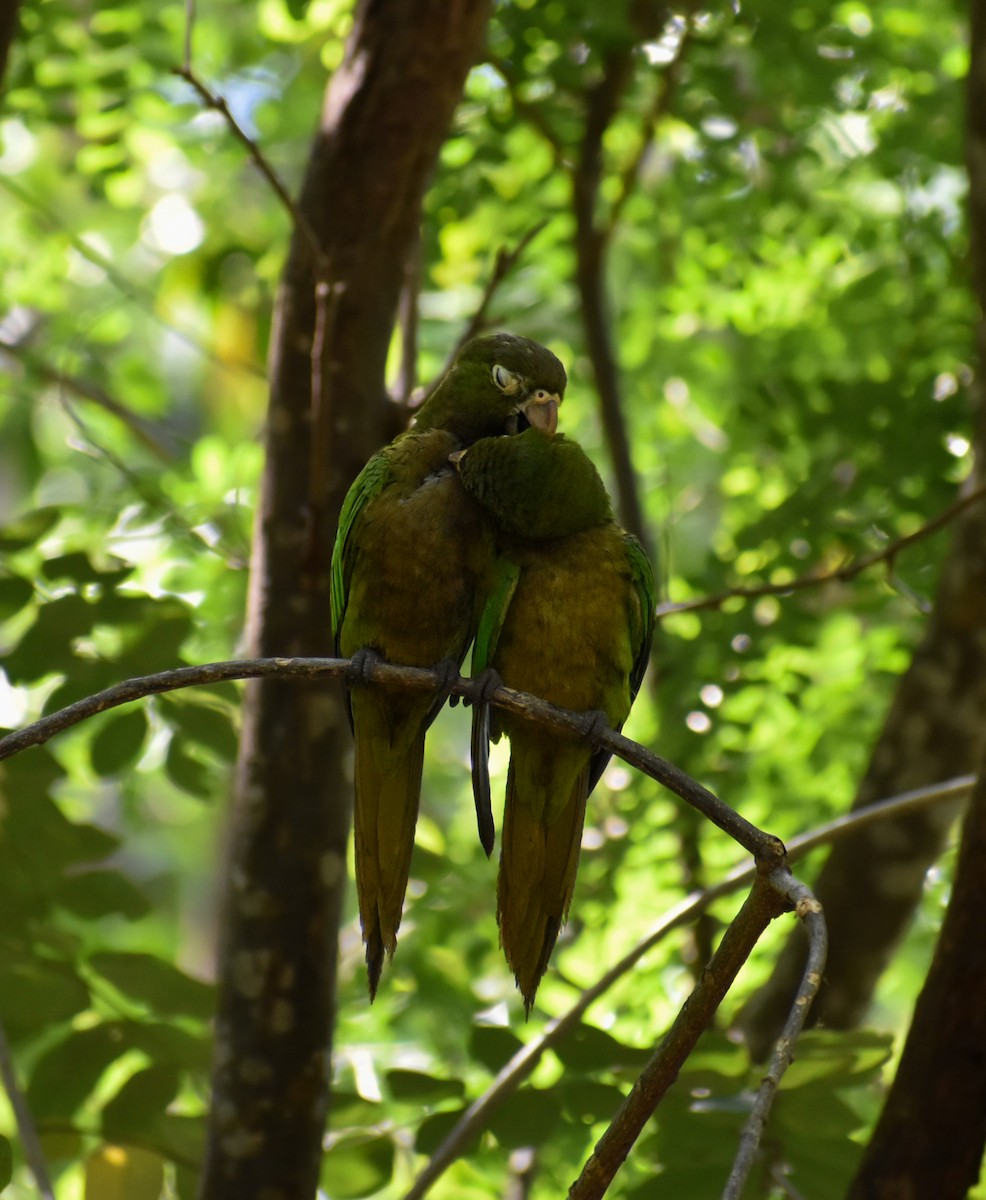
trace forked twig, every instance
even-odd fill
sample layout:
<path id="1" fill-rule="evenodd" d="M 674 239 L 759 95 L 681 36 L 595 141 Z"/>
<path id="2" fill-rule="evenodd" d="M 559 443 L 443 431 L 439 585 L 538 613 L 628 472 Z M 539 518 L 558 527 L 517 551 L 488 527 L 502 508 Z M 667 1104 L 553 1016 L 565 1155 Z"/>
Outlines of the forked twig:
<path id="1" fill-rule="evenodd" d="M 777 1041 L 766 1073 L 761 1083 L 752 1109 L 740 1138 L 740 1144 L 721 1200 L 739 1200 L 760 1145 L 767 1120 L 782 1077 L 793 1058 L 794 1046 L 803 1028 L 811 1005 L 820 987 L 827 954 L 827 932 L 820 904 L 806 887 L 790 876 L 785 879 L 781 871 L 775 871 L 771 881 L 785 896 L 804 925 L 809 941 L 809 953 L 802 980 L 781 1034 Z"/>
<path id="2" fill-rule="evenodd" d="M 707 1029 L 736 976 L 771 920 L 790 907 L 786 869 L 778 868 L 768 872 L 758 872 L 751 891 L 738 914 L 727 928 L 716 951 L 659 1047 L 646 1066 L 596 1146 L 568 1194 L 569 1200 L 599 1200 L 605 1193 L 658 1104 L 679 1073 L 681 1067 L 703 1032 Z"/>
<path id="3" fill-rule="evenodd" d="M 476 1136 L 488 1126 L 492 1113 L 529 1077 L 546 1052 L 559 1044 L 576 1028 L 589 1008 L 623 977 L 651 950 L 673 931 L 685 927 L 720 898 L 753 881 L 757 868 L 752 864 L 740 864 L 710 887 L 691 893 L 666 913 L 634 947 L 590 986 L 564 1014 L 549 1021 L 540 1035 L 521 1048 L 500 1070 L 482 1094 L 471 1103 L 428 1160 L 403 1200 L 421 1200 Z M 970 775 L 882 800 L 795 837 L 787 843 L 789 861 L 795 861 L 819 846 L 841 839 L 870 824 L 953 800 L 970 791 L 977 777 Z"/>

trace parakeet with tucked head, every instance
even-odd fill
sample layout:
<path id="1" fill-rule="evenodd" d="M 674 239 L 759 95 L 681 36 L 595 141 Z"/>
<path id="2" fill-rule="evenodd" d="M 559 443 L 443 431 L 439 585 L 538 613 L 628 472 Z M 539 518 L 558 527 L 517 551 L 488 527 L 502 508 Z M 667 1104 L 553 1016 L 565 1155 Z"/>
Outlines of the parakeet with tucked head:
<path id="1" fill-rule="evenodd" d="M 392 662 L 415 666 L 458 668 L 472 640 L 492 576 L 495 545 L 488 515 L 464 490 L 449 457 L 480 438 L 498 437 L 535 427 L 553 433 L 566 382 L 564 367 L 550 351 L 527 338 L 497 333 L 469 341 L 418 414 L 413 427 L 373 457 L 354 482 L 343 505 L 331 566 L 332 621 L 337 655 L 350 658 L 364 651 Z M 355 739 L 355 848 L 357 889 L 372 999 L 379 980 L 384 953 L 393 954 L 409 870 L 419 803 L 425 735 L 446 697 L 366 685 L 350 693 L 350 717 Z"/>
<path id="2" fill-rule="evenodd" d="M 565 709 L 601 711 L 614 729 L 622 728 L 646 669 L 654 627 L 654 588 L 651 570 L 640 544 L 615 523 L 607 493 L 591 461 L 576 443 L 531 429 L 515 437 L 479 440 L 455 460 L 465 490 L 489 512 L 497 529 L 498 565 L 475 639 L 473 675 L 492 667 L 509 687 L 533 694 Z M 474 786 L 480 823 L 488 803 L 487 738 L 505 732 L 510 743 L 498 885 L 498 919 L 504 952 L 529 1011 L 573 895 L 587 798 L 610 757 L 580 739 L 478 704 L 473 717 Z"/>

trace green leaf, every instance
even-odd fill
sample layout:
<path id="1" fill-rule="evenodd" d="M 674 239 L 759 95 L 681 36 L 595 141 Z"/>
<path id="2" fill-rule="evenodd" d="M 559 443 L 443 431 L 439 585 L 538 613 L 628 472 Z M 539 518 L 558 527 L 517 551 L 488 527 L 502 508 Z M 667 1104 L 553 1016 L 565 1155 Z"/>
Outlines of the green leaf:
<path id="1" fill-rule="evenodd" d="M 110 1140 L 125 1140 L 132 1135 L 144 1133 L 153 1126 L 175 1097 L 180 1085 L 180 1074 L 174 1067 L 155 1065 L 139 1071 L 130 1077 L 103 1109 L 102 1124 L 104 1135 Z"/>
<path id="2" fill-rule="evenodd" d="M 170 1158 L 182 1163 L 197 1163 L 201 1161 L 205 1148 L 205 1118 L 201 1116 L 184 1116 L 179 1114 L 164 1112 L 153 1122 L 153 1138 L 156 1145 Z"/>
<path id="3" fill-rule="evenodd" d="M 489 1128 L 501 1146 L 508 1149 L 544 1145 L 549 1141 L 561 1115 L 563 1105 L 554 1091 L 546 1089 L 521 1088 L 507 1103 L 494 1111 L 490 1119 Z"/>
<path id="4" fill-rule="evenodd" d="M 354 1126 L 371 1126 L 379 1123 L 384 1113 L 384 1107 L 380 1102 L 367 1100 L 354 1092 L 344 1092 L 333 1089 L 330 1106 L 330 1125 L 333 1130 L 339 1130 Z"/>
<path id="5" fill-rule="evenodd" d="M 39 1118 L 68 1119 L 90 1094 L 107 1067 L 131 1047 L 125 1025 L 119 1021 L 74 1031 L 44 1052 L 32 1071 L 27 1090 L 27 1100 L 32 1111 Z"/>
<path id="6" fill-rule="evenodd" d="M 17 575 L 0 575 L 0 621 L 6 620 L 17 613 L 31 601 L 34 595 L 34 588 L 30 581 Z"/>
<path id="7" fill-rule="evenodd" d="M 182 665 L 181 648 L 193 629 L 193 623 L 186 607 L 172 598 L 168 602 L 160 601 L 154 606 L 158 619 L 142 628 L 138 638 L 120 658 L 120 665 L 128 675 L 139 676 L 173 668 Z"/>
<path id="8" fill-rule="evenodd" d="M 438 1112 L 426 1118 L 419 1126 L 415 1134 L 415 1149 L 418 1154 L 431 1157 L 465 1112 L 467 1108 L 463 1107 L 455 1110 Z M 461 1152 L 464 1156 L 470 1155 L 479 1143 L 479 1133 L 464 1145 Z"/>
<path id="9" fill-rule="evenodd" d="M 569 1115 L 580 1122 L 594 1123 L 604 1121 L 610 1121 L 623 1101 L 624 1093 L 614 1085 L 576 1078 L 567 1079 L 563 1077 L 557 1089 L 557 1095 Z"/>
<path id="10" fill-rule="evenodd" d="M 893 1054 L 893 1035 L 868 1030 L 850 1031 L 837 1035 L 813 1029 L 799 1039 L 797 1056 L 785 1076 L 783 1086 L 785 1092 L 826 1080 L 834 1086 L 856 1086 L 874 1077 Z"/>
<path id="11" fill-rule="evenodd" d="M 166 1016 L 184 1015 L 205 1018 L 212 1016 L 214 1011 L 214 988 L 190 977 L 168 962 L 147 953 L 99 952 L 90 957 L 90 966 L 126 995 L 148 1006 L 153 1012 Z"/>
<path id="12" fill-rule="evenodd" d="M 13 961 L 9 959 L 0 968 L 0 995 L 3 1005 L 3 1017 L 9 1036 L 14 1040 L 27 1034 L 36 1034 L 46 1027 L 68 1020 L 89 1006 L 90 998 L 88 989 L 69 964 L 49 963 L 43 960 Z"/>
<path id="13" fill-rule="evenodd" d="M 12 1148 L 10 1142 L 5 1138 L 0 1135 L 0 1190 L 5 1189 L 12 1179 L 13 1163 Z"/>
<path id="14" fill-rule="evenodd" d="M 119 682 L 121 674 L 118 666 L 110 661 L 98 660 L 77 661 L 71 672 L 59 686 L 48 696 L 43 707 L 43 715 L 48 715 Z"/>
<path id="15" fill-rule="evenodd" d="M 608 1033 L 594 1026 L 581 1024 L 554 1048 L 556 1054 L 565 1066 L 573 1069 L 593 1072 L 620 1067 L 641 1067 L 651 1058 L 651 1051 L 625 1045 Z"/>
<path id="16" fill-rule="evenodd" d="M 76 639 L 90 632 L 95 619 L 95 610 L 81 597 L 73 593 L 58 598 L 40 606 L 34 620 L 17 645 L 5 658 L 4 669 L 10 682 L 17 683 L 31 682 L 51 673 L 71 670 L 77 662 L 73 644 Z"/>
<path id="17" fill-rule="evenodd" d="M 107 776 L 118 774 L 141 754 L 148 728 L 146 711 L 141 704 L 129 710 L 112 716 L 103 723 L 90 743 L 90 758 L 94 771 L 100 775 Z"/>
<path id="18" fill-rule="evenodd" d="M 47 559 L 42 565 L 42 572 L 46 578 L 53 580 L 67 578 L 79 585 L 98 583 L 111 586 L 132 574 L 134 569 L 115 559 L 116 566 L 105 570 L 94 566 L 88 554 L 81 551 L 74 551 Z"/>
<path id="19" fill-rule="evenodd" d="M 55 903 L 85 919 L 96 919 L 113 915 L 120 915 L 130 920 L 137 920 L 151 911 L 151 903 L 130 879 L 120 872 L 106 870 L 102 871 L 87 871 L 70 877 L 58 889 L 54 896 Z"/>
<path id="20" fill-rule="evenodd" d="M 523 1043 L 509 1030 L 501 1026 L 487 1025 L 474 1025 L 470 1032 L 470 1055 L 481 1063 L 492 1073 L 496 1073 L 523 1047 Z"/>
<path id="21" fill-rule="evenodd" d="M 214 796 L 216 775 L 214 770 L 188 752 L 181 737 L 176 735 L 171 739 L 165 762 L 165 769 L 170 780 L 179 788 L 200 799 L 209 799 Z"/>
<path id="22" fill-rule="evenodd" d="M 178 728 L 187 740 L 208 748 L 225 761 L 234 761 L 238 748 L 238 735 L 233 722 L 233 714 L 207 704 L 161 697 L 159 701 L 162 716 Z"/>
<path id="23" fill-rule="evenodd" d="M 17 759 L 11 762 L 4 789 L 7 805 L 0 845 L 0 873 L 8 899 L 21 895 L 49 901 L 51 892 L 61 884 L 66 871 L 104 858 L 119 845 L 117 838 L 95 827 L 68 821 L 59 808 L 45 793 L 37 794 L 31 784 L 36 783 L 45 788 L 52 777 L 43 758 L 34 763 L 41 768 L 36 774 L 28 767 L 23 772 Z M 0 928 L 9 916 L 0 904 Z M 33 752 L 25 760 L 34 758 Z"/>
<path id="24" fill-rule="evenodd" d="M 392 1178 L 394 1165 L 394 1144 L 389 1138 L 382 1136 L 345 1136 L 335 1143 L 324 1157 L 321 1174 L 323 1185 L 328 1194 L 341 1200 L 366 1196 L 378 1191 L 388 1184 Z"/>
<path id="25" fill-rule="evenodd" d="M 0 528 L 0 551 L 10 552 L 20 550 L 37 543 L 54 525 L 61 515 L 59 510 L 54 508 L 41 508 L 28 513 Z"/>
<path id="26" fill-rule="evenodd" d="M 388 1072 L 386 1077 L 391 1093 L 396 1100 L 426 1104 L 435 1103 L 441 1100 L 461 1097 L 465 1089 L 462 1080 L 437 1078 L 420 1072 L 396 1069 Z"/>
<path id="27" fill-rule="evenodd" d="M 134 1048 L 144 1051 L 151 1060 L 159 1064 L 172 1064 L 181 1069 L 204 1074 L 208 1069 L 210 1059 L 209 1046 L 202 1038 L 174 1024 L 156 1023 L 152 1021 L 142 1020 L 123 1023 L 128 1039 Z"/>

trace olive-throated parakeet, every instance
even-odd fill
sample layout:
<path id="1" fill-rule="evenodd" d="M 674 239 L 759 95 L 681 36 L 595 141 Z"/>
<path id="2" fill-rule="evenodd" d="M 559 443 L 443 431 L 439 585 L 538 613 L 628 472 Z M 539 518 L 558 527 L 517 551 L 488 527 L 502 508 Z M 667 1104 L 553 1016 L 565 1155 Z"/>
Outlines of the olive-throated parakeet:
<path id="1" fill-rule="evenodd" d="M 489 511 L 497 528 L 498 571 L 478 627 L 473 658 L 473 675 L 492 667 L 509 687 L 533 694 L 565 709 L 601 711 L 615 730 L 624 724 L 646 668 L 654 626 L 654 588 L 651 570 L 640 544 L 614 522 L 608 495 L 592 463 L 576 443 L 532 429 L 510 439 L 481 439 L 455 459 L 465 489 Z M 574 890 L 587 798 L 610 757 L 581 739 L 479 704 L 474 711 L 473 757 L 477 810 L 481 815 L 488 804 L 487 750 L 489 733 L 507 733 L 510 744 L 498 886 L 498 917 L 502 945 L 529 1012 Z"/>
<path id="2" fill-rule="evenodd" d="M 413 427 L 371 458 L 351 487 L 343 506 L 331 566 L 332 621 L 337 655 L 349 658 L 363 651 L 409 666 L 460 665 L 472 638 L 489 585 L 494 553 L 493 537 L 486 512 L 464 490 L 448 456 L 478 439 L 516 433 L 535 426 L 553 433 L 567 377 L 560 362 L 549 350 L 526 338 L 497 333 L 469 341 L 417 415 Z M 374 685 L 354 688 L 349 701 L 355 744 L 355 852 L 357 888 L 372 998 L 376 990 L 385 953 L 394 951 L 409 870 L 419 803 L 425 733 L 444 702 L 446 691 L 437 695 Z"/>

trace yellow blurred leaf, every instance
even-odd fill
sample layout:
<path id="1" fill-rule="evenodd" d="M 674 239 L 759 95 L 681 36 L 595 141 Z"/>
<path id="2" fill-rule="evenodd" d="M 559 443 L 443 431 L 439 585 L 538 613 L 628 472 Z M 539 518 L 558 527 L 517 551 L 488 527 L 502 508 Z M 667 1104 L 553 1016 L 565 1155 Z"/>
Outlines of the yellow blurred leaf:
<path id="1" fill-rule="evenodd" d="M 85 1200 L 159 1200 L 164 1183 L 164 1162 L 157 1153 L 137 1148 L 105 1145 L 91 1155 L 87 1161 L 85 1179 Z"/>

